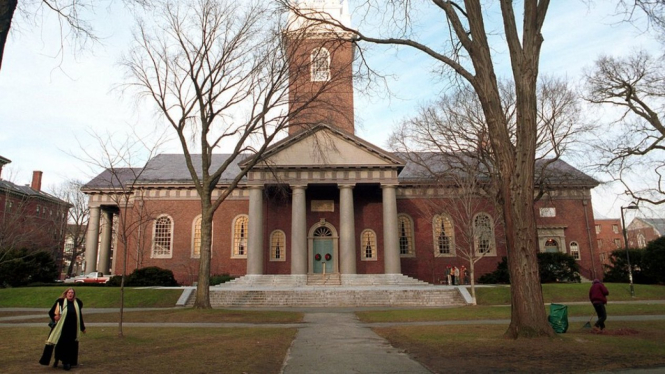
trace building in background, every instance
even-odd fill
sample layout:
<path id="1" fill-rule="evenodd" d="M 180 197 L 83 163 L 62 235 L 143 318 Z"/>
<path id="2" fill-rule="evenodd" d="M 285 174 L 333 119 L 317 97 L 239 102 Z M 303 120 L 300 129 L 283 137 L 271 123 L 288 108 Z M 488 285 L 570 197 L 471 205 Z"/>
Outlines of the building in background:
<path id="1" fill-rule="evenodd" d="M 602 265 L 610 265 L 609 257 L 613 250 L 624 248 L 624 242 L 621 224 L 621 220 L 618 218 L 614 219 L 595 219 L 595 230 L 597 241 L 597 247 L 598 251 L 597 255 L 599 260 Z"/>
<path id="2" fill-rule="evenodd" d="M 2 167 L 12 161 L 0 156 L 0 251 L 24 249 L 31 251 L 45 251 L 52 254 L 58 265 L 58 270 L 61 270 L 63 251 L 68 213 L 70 207 L 69 203 L 41 190 L 42 171 L 33 171 L 32 182 L 28 185 L 21 185 L 2 179 Z"/>
<path id="3" fill-rule="evenodd" d="M 655 218 L 634 218 L 631 223 L 627 227 L 628 246 L 631 248 L 638 248 L 642 249 L 646 247 L 648 243 L 664 235 L 665 233 L 665 219 Z"/>

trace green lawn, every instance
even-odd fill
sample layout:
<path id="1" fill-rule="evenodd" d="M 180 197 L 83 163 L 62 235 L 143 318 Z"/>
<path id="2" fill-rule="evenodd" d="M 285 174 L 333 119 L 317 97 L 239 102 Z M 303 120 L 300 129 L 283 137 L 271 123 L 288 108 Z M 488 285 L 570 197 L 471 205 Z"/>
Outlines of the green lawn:
<path id="1" fill-rule="evenodd" d="M 41 287 L 0 288 L 0 308 L 14 307 L 37 308 L 50 308 L 54 302 L 70 285 L 61 285 L 63 286 Z M 157 289 L 135 288 L 125 288 L 125 307 L 131 308 L 142 307 L 173 307 L 182 293 L 182 289 Z M 82 300 L 85 308 L 120 308 L 120 287 L 74 287 L 78 298 Z"/>
<path id="2" fill-rule="evenodd" d="M 635 298 L 631 297 L 629 285 L 624 283 L 605 283 L 609 292 L 608 301 L 653 300 L 665 300 L 665 286 L 659 285 L 642 285 L 638 284 L 634 285 L 635 293 Z M 588 301 L 588 292 L 590 287 L 590 283 L 572 283 L 568 284 L 542 284 L 543 294 L 545 303 L 562 303 L 576 301 L 584 302 Z M 496 287 L 476 287 L 477 304 L 481 305 L 510 305 L 510 290 L 509 286 L 498 286 Z"/>

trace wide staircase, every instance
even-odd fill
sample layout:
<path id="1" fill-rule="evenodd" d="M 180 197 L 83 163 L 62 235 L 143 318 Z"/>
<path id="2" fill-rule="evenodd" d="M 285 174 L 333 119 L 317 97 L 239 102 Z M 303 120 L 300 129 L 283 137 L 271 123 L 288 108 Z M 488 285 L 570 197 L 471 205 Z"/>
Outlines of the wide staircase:
<path id="1" fill-rule="evenodd" d="M 213 307 L 377 307 L 388 306 L 433 307 L 465 305 L 466 301 L 458 287 L 433 285 L 399 274 L 380 274 L 364 275 L 317 274 L 313 275 L 247 275 L 226 283 L 210 288 L 210 301 Z M 194 292 L 187 299 L 187 304 L 191 305 L 194 301 Z"/>

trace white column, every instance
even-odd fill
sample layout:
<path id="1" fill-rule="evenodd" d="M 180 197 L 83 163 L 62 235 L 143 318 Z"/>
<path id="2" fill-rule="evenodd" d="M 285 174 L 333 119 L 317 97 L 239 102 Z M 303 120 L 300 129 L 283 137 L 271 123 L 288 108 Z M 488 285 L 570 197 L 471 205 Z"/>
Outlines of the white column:
<path id="1" fill-rule="evenodd" d="M 383 209 L 383 225 L 384 247 L 384 270 L 385 274 L 401 274 L 401 266 L 399 248 L 398 225 L 396 197 L 396 186 L 392 185 L 382 185 Z"/>
<path id="2" fill-rule="evenodd" d="M 307 238 L 306 215 L 306 201 L 305 186 L 300 186 L 292 185 L 292 211 L 291 234 L 291 274 L 307 274 Z"/>
<path id="3" fill-rule="evenodd" d="M 113 216 L 113 212 L 108 210 L 102 210 L 102 229 L 100 246 L 99 255 L 99 260 L 98 271 L 104 272 L 104 276 L 109 274 L 109 263 L 111 252 L 112 228 Z"/>
<path id="4" fill-rule="evenodd" d="M 100 207 L 90 207 L 89 219 L 86 236 L 85 268 L 84 273 L 86 274 L 97 270 L 97 259 L 98 249 L 99 233 L 100 211 Z"/>
<path id="5" fill-rule="evenodd" d="M 263 218 L 263 186 L 250 186 L 249 213 L 248 241 L 247 264 L 247 275 L 258 275 L 263 274 L 263 229 L 264 225 Z"/>
<path id="6" fill-rule="evenodd" d="M 355 219 L 353 197 L 353 185 L 339 185 L 340 193 L 340 233 L 339 237 L 340 253 L 340 272 L 343 274 L 356 274 L 356 256 L 355 233 Z"/>

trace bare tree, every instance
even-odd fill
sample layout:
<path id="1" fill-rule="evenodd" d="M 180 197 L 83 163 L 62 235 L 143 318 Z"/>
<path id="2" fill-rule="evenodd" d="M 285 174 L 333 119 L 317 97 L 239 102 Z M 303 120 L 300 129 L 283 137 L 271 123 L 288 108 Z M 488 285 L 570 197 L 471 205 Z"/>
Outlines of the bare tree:
<path id="1" fill-rule="evenodd" d="M 89 216 L 88 197 L 80 190 L 84 183 L 79 180 L 67 180 L 54 189 L 54 195 L 64 201 L 68 202 L 71 206 L 68 217 L 65 236 L 71 240 L 71 254 L 64 253 L 64 256 L 68 257 L 70 263 L 66 272 L 67 277 L 71 277 L 77 257 L 83 253 L 85 246 L 86 233 Z"/>
<path id="2" fill-rule="evenodd" d="M 16 21 L 15 16 L 16 12 L 23 17 L 22 21 L 35 24 L 47 14 L 54 14 L 59 19 L 59 33 L 61 41 L 61 49 L 66 40 L 69 40 L 75 48 L 85 48 L 90 42 L 94 43 L 100 41 L 91 20 L 96 7 L 104 8 L 110 5 L 114 0 L 99 1 L 91 0 L 21 0 L 0 0 L 0 69 L 3 60 L 5 45 L 12 26 Z M 124 4 L 129 8 L 136 6 L 145 8 L 150 6 L 153 0 L 123 0 Z"/>
<path id="3" fill-rule="evenodd" d="M 80 146 L 86 158 L 80 158 L 89 164 L 91 168 L 97 170 L 101 169 L 104 171 L 81 188 L 82 192 L 89 195 L 104 194 L 108 203 L 117 209 L 113 213 L 117 220 L 115 227 L 115 232 L 117 247 L 115 251 L 116 264 L 115 269 L 121 268 L 120 303 L 120 312 L 118 336 L 123 337 L 124 303 L 125 284 L 130 256 L 136 256 L 134 260 L 138 262 L 144 250 L 140 247 L 146 243 L 142 238 L 148 225 L 156 218 L 144 204 L 144 190 L 137 185 L 143 173 L 149 170 L 149 167 L 136 168 L 131 165 L 144 164 L 158 152 L 163 143 L 163 136 L 151 143 L 144 139 L 150 138 L 135 133 L 119 140 L 110 134 L 102 134 L 90 133 L 97 144 L 93 147 Z M 129 246 L 130 243 L 136 243 L 137 247 L 134 252 Z M 85 261 L 97 261 L 89 258 Z M 120 265 L 116 261 L 123 261 Z"/>
<path id="4" fill-rule="evenodd" d="M 153 102 L 179 139 L 192 180 L 200 198 L 202 215 L 200 259 L 195 308 L 210 308 L 209 286 L 212 228 L 213 215 L 260 158 L 264 151 L 289 124 L 289 120 L 304 112 L 313 105 L 321 105 L 318 99 L 329 84 L 323 84 L 303 100 L 298 95 L 289 100 L 289 79 L 294 80 L 293 74 L 310 74 L 308 69 L 295 69 L 286 62 L 299 59 L 297 45 L 308 30 L 285 30 L 286 21 L 279 18 L 269 4 L 254 2 L 238 3 L 230 1 L 198 0 L 187 4 L 167 3 L 157 11 L 155 28 L 141 21 L 135 35 L 135 43 L 124 63 L 131 77 L 128 87 L 138 90 L 138 95 Z M 229 155 L 221 164 L 213 164 L 213 152 L 222 150 Z M 244 159 L 243 169 L 224 180 L 224 173 Z M 196 164 L 193 154 L 200 151 L 200 164 Z M 219 196 L 213 199 L 212 195 L 214 190 L 220 190 Z"/>
<path id="5" fill-rule="evenodd" d="M 625 188 L 626 193 L 636 200 L 656 204 L 665 204 L 665 163 L 663 159 L 665 148 L 665 127 L 662 121 L 665 105 L 665 65 L 662 58 L 655 58 L 645 51 L 639 51 L 625 58 L 605 56 L 598 59 L 593 67 L 586 72 L 585 98 L 591 103 L 617 111 L 617 119 L 602 129 L 605 136 L 595 146 L 602 153 L 597 166 L 600 171 L 609 174 L 612 179 L 621 183 Z"/>

